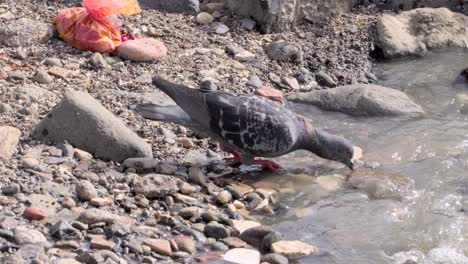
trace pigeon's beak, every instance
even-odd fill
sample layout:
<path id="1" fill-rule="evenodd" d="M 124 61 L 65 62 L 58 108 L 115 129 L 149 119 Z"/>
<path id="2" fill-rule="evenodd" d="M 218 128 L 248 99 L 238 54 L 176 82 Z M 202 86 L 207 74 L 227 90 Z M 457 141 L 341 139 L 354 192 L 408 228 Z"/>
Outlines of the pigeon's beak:
<path id="1" fill-rule="evenodd" d="M 349 169 L 354 170 L 354 165 L 353 161 L 350 161 L 345 164 Z"/>

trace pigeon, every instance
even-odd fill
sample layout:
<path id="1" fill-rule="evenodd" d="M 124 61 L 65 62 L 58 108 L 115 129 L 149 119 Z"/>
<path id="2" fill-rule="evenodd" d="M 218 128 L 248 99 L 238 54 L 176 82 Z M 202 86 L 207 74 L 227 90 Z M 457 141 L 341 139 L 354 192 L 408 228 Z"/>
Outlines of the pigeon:
<path id="1" fill-rule="evenodd" d="M 158 121 L 175 123 L 187 127 L 197 133 L 202 133 L 206 134 L 219 143 L 223 150 L 234 155 L 233 159 L 247 165 L 257 164 L 276 172 L 280 166 L 272 161 L 259 159 L 257 157 L 268 158 L 278 157 L 300 149 L 307 150 L 322 158 L 339 162 L 353 170 L 353 146 L 349 140 L 314 127 L 311 120 L 288 109 L 281 104 L 261 96 L 246 94 L 237 94 L 220 91 L 206 91 L 198 89 L 193 89 L 186 86 L 173 83 L 159 77 L 153 77 L 153 84 L 175 101 L 177 105 L 164 106 L 148 103 L 135 105 L 134 110 L 144 118 Z"/>

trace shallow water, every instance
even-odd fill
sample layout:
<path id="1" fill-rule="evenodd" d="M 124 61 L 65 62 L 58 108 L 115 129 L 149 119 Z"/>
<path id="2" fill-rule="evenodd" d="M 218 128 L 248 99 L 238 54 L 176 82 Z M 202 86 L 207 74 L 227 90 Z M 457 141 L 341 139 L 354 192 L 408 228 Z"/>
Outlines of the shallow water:
<path id="1" fill-rule="evenodd" d="M 458 52 L 435 53 L 422 58 L 389 62 L 379 66 L 379 84 L 402 90 L 426 110 L 427 115 L 422 118 L 407 120 L 399 118 L 354 118 L 338 113 L 322 112 L 312 107 L 301 105 L 291 105 L 293 109 L 312 118 L 317 126 L 348 138 L 365 151 L 360 167 L 367 167 L 377 175 L 391 173 L 400 175 L 414 184 L 414 189 L 391 198 L 376 197 L 363 190 L 352 189 L 345 181 L 344 186 L 331 191 L 319 188 L 313 177 L 302 175 L 307 174 L 317 176 L 339 173 L 346 175 L 348 171 L 335 163 L 322 161 L 304 152 L 298 152 L 278 160 L 287 168 L 301 167 L 305 170 L 278 180 L 292 187 L 292 191 L 281 194 L 289 208 L 278 217 L 262 219 L 284 234 L 287 239 L 299 239 L 317 246 L 320 252 L 297 262 L 302 263 L 405 263 L 409 258 L 418 263 L 468 263 L 468 173 L 468 116 L 459 113 L 460 106 L 455 100 L 457 94 L 468 93 L 468 84 L 455 81 L 462 69 L 468 67 L 468 53 Z"/>

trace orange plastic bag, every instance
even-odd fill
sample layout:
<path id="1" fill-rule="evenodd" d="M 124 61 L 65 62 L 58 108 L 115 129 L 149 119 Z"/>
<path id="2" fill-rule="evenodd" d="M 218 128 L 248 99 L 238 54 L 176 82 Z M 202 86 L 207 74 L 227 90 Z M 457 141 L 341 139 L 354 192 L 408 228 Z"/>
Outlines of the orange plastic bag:
<path id="1" fill-rule="evenodd" d="M 77 49 L 98 52 L 111 52 L 122 43 L 120 30 L 116 22 L 108 19 L 106 17 L 119 14 L 128 15 L 132 15 L 140 12 L 141 10 L 138 4 L 137 0 L 83 0 L 84 8 L 71 8 L 60 10 L 57 17 L 54 22 L 55 27 L 62 39 Z"/>

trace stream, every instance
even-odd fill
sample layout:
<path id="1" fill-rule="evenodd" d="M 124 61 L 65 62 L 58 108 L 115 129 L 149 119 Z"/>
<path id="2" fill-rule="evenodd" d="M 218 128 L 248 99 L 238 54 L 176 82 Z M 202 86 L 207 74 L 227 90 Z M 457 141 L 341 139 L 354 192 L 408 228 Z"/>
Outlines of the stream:
<path id="1" fill-rule="evenodd" d="M 468 67 L 468 53 L 453 51 L 429 54 L 423 58 L 414 58 L 383 63 L 377 66 L 379 79 L 377 84 L 402 90 L 425 109 L 427 114 L 423 118 L 411 119 L 386 117 L 370 118 L 355 118 L 340 113 L 324 112 L 310 106 L 294 104 L 290 106 L 296 111 L 313 119 L 318 127 L 349 138 L 355 145 L 363 149 L 364 154 L 357 168 L 357 173 L 362 170 L 385 182 L 381 185 L 370 184 L 365 188 L 353 188 L 346 179 L 350 171 L 333 162 L 320 160 L 311 154 L 301 151 L 285 156 L 277 161 L 290 171 L 289 176 L 269 178 L 283 185 L 282 200 L 289 207 L 277 217 L 264 217 L 262 221 L 271 225 L 288 239 L 293 240 L 299 239 L 316 246 L 320 251 L 296 262 L 298 263 L 347 263 L 421 263 L 425 264 L 448 263 L 468 263 L 468 116 L 460 113 L 461 106 L 455 101 L 458 94 L 468 94 L 468 85 L 456 78 L 463 68 Z M 318 184 L 318 179 L 324 179 L 324 184 Z M 386 193 L 385 185 L 392 190 Z"/>

